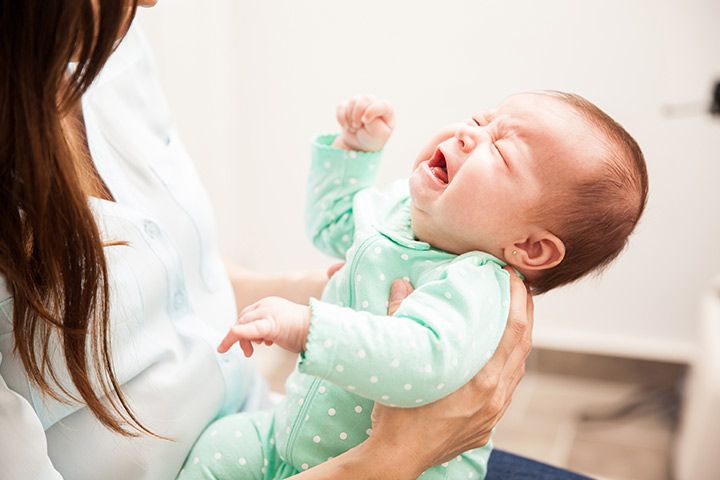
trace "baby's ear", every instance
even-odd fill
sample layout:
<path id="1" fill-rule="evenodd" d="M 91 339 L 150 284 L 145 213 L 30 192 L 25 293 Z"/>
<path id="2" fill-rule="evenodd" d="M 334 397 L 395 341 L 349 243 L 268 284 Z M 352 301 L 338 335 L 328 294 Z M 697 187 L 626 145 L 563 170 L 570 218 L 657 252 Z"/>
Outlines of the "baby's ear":
<path id="1" fill-rule="evenodd" d="M 503 249 L 503 253 L 506 261 L 511 265 L 521 271 L 537 271 L 546 270 L 554 267 L 561 263 L 565 255 L 565 246 L 561 239 L 547 230 L 542 230 L 532 234 L 528 238 L 508 246 Z"/>

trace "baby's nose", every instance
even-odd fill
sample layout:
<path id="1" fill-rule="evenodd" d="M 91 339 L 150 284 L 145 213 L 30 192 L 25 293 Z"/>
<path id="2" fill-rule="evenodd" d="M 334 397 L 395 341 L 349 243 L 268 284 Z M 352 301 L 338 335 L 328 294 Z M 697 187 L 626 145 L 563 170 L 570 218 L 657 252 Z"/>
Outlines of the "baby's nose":
<path id="1" fill-rule="evenodd" d="M 457 139 L 460 149 L 465 153 L 470 153 L 474 149 L 476 145 L 476 141 L 469 127 L 462 126 L 455 132 L 455 138 Z"/>

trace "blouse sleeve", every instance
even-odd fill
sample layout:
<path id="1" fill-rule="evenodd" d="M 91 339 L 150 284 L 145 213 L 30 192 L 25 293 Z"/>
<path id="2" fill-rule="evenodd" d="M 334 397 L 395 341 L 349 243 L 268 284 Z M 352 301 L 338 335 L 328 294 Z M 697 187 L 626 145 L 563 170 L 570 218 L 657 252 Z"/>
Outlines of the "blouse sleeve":
<path id="1" fill-rule="evenodd" d="M 54 468 L 48 456 L 45 433 L 39 419 L 29 403 L 17 393 L 9 389 L 1 375 L 0 378 L 0 433 L 0 475 L 3 479 L 12 480 L 61 480 L 62 476 Z M 3 357 L 0 353 L 0 364 Z"/>

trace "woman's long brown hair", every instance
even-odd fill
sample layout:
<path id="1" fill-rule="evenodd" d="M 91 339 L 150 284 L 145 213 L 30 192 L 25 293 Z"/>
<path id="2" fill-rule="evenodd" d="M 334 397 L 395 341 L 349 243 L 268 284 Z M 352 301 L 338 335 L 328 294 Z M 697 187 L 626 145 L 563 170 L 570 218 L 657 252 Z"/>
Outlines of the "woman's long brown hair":
<path id="1" fill-rule="evenodd" d="M 135 15 L 138 0 L 0 0 L 0 183 L 0 269 L 13 296 L 13 331 L 16 351 L 31 381 L 43 392 L 60 401 L 84 403 L 103 425 L 122 435 L 135 436 L 143 432 L 154 435 L 139 422 L 122 393 L 113 368 L 110 342 L 108 273 L 101 236 L 88 203 L 88 194 L 81 172 L 88 159 L 77 146 L 84 134 L 72 118 L 79 111 L 80 99 L 104 65 Z M 76 392 L 58 380 L 58 366 L 51 361 L 51 352 L 57 342 Z M 73 70 L 67 69 L 70 61 L 77 63 Z"/>

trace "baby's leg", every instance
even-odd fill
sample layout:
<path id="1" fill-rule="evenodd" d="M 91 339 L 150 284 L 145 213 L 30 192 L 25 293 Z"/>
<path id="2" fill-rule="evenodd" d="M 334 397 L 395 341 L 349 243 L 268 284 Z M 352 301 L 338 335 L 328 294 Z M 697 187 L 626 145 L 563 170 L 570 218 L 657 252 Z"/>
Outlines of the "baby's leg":
<path id="1" fill-rule="evenodd" d="M 273 420 L 272 411 L 264 412 L 242 413 L 224 417 L 214 422 L 205 429 L 191 450 L 176 480 L 259 480 L 273 478 L 273 472 L 280 462 L 274 447 L 273 432 Z"/>

